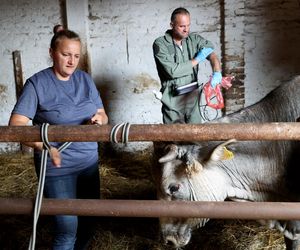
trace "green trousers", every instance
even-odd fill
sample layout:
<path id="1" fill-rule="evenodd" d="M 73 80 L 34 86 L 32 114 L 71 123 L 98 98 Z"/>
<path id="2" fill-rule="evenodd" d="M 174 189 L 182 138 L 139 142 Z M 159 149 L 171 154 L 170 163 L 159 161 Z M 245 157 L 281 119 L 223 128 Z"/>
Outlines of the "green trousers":
<path id="1" fill-rule="evenodd" d="M 166 88 L 163 94 L 162 99 L 162 107 L 163 123 L 166 124 L 179 123 L 183 123 L 198 124 L 203 122 L 202 116 L 201 116 L 199 104 L 200 104 L 200 93 L 198 88 L 192 92 L 178 96 L 174 96 L 170 90 Z"/>

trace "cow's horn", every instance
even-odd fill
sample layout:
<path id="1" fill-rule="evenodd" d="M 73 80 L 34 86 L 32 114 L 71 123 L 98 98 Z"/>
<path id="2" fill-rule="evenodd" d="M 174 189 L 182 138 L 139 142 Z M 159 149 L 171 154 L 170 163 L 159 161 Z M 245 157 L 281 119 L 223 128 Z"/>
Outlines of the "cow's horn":
<path id="1" fill-rule="evenodd" d="M 171 161 L 177 158 L 178 154 L 178 147 L 174 144 L 170 145 L 169 146 L 169 151 L 166 155 L 162 157 L 158 160 L 160 164 L 161 163 L 164 163 L 170 161 Z"/>
<path id="2" fill-rule="evenodd" d="M 220 145 L 220 146 L 224 146 L 237 142 L 237 140 L 235 139 L 230 139 L 226 141 L 221 144 Z"/>

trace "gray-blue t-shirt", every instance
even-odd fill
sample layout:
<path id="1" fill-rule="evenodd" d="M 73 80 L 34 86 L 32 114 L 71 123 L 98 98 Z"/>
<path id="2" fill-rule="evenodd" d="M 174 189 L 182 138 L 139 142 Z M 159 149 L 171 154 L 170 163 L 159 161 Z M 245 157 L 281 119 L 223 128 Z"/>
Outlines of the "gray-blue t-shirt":
<path id="1" fill-rule="evenodd" d="M 51 67 L 37 73 L 28 79 L 25 84 L 22 93 L 15 106 L 12 113 L 23 115 L 33 120 L 33 125 L 39 125 L 43 123 L 48 123 L 52 125 L 80 125 L 86 123 L 96 113 L 97 109 L 103 108 L 103 104 L 98 91 L 91 77 L 83 71 L 77 70 L 73 73 L 68 81 L 62 81 L 57 79 Z M 48 158 L 47 169 L 47 175 L 51 176 L 55 176 L 67 174 L 83 169 L 98 161 L 98 149 L 97 142 L 73 142 L 70 146 L 61 153 L 62 159 L 61 168 L 54 167 L 50 158 Z M 36 164 L 39 164 L 41 152 L 36 150 L 35 154 Z M 51 145 L 58 147 L 63 143 L 51 142 Z"/>

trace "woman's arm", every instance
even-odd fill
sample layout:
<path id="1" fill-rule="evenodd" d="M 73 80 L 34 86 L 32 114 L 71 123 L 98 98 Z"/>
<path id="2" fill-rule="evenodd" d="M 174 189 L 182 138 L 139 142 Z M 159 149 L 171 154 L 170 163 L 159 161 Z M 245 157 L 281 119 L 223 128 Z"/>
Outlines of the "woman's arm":
<path id="1" fill-rule="evenodd" d="M 30 120 L 28 117 L 18 114 L 12 114 L 9 121 L 9 126 L 26 126 Z M 40 150 L 42 150 L 43 146 L 43 143 L 41 142 L 27 142 L 22 144 Z"/>
<path id="2" fill-rule="evenodd" d="M 29 120 L 31 120 L 27 117 L 19 114 L 12 114 L 9 121 L 9 126 L 24 126 L 28 125 Z M 56 167 L 60 167 L 61 163 L 61 158 L 60 154 L 56 148 L 55 147 L 51 147 L 49 152 L 53 163 Z M 27 142 L 22 144 L 34 148 L 38 150 L 42 150 L 43 148 L 43 143 L 41 142 Z"/>

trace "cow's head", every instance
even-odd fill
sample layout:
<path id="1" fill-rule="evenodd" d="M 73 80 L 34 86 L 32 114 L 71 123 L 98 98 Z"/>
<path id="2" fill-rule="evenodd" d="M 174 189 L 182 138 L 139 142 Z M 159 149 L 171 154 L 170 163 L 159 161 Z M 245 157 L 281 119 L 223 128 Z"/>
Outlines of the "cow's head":
<path id="1" fill-rule="evenodd" d="M 156 178 L 158 191 L 158 198 L 165 200 L 204 201 L 222 201 L 226 199 L 226 178 L 223 174 L 223 172 L 218 170 L 218 165 L 223 161 L 232 157 L 232 153 L 225 147 L 236 140 L 230 140 L 223 143 L 208 143 L 200 145 L 179 145 L 171 144 L 164 148 L 165 151 L 158 161 L 160 165 L 157 170 Z M 160 224 L 163 238 L 166 244 L 171 244 L 178 248 L 182 247 L 189 243 L 191 236 L 192 229 L 197 226 L 203 226 L 209 219 L 193 218 L 188 219 L 184 218 L 160 218 Z M 162 148 L 156 151 L 162 152 Z"/>

